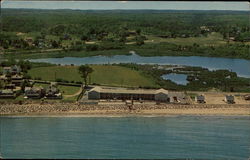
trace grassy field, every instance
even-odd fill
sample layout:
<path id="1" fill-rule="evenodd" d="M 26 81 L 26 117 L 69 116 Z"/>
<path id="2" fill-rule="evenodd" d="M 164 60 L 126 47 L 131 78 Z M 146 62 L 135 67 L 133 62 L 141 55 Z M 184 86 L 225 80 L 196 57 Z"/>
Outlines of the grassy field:
<path id="1" fill-rule="evenodd" d="M 91 65 L 94 71 L 91 75 L 90 77 L 90 81 L 93 85 L 93 83 L 103 85 L 121 86 L 132 87 L 140 87 L 138 86 L 147 87 L 159 87 L 155 83 L 152 77 L 147 77 L 141 73 L 137 71 L 127 68 L 119 66 L 96 65 Z M 38 78 L 38 77 L 44 80 L 54 81 L 59 78 L 69 81 L 81 82 L 83 81 L 80 75 L 76 66 L 54 66 L 52 67 L 46 67 L 34 68 L 29 71 L 28 74 L 30 74 L 32 78 Z"/>
<path id="2" fill-rule="evenodd" d="M 4 55 L 4 58 L 8 59 L 12 58 L 19 59 L 30 59 L 49 58 L 54 58 L 73 57 L 85 57 L 102 55 L 106 56 L 119 55 L 128 55 L 130 50 L 129 47 L 127 50 L 126 48 L 122 50 L 113 50 L 91 51 L 70 51 L 66 52 L 62 51 L 57 51 L 62 49 L 52 49 L 44 51 L 40 51 L 42 50 L 35 52 L 32 51 L 18 52 L 22 54 L 5 53 Z M 52 51 L 53 50 L 55 51 Z"/>
<path id="3" fill-rule="evenodd" d="M 147 36 L 148 40 L 144 41 L 147 43 L 155 43 L 166 42 L 175 44 L 180 45 L 193 45 L 195 43 L 201 45 L 207 46 L 211 46 L 211 45 L 215 46 L 223 44 L 226 44 L 226 42 L 227 41 L 223 40 L 223 36 L 221 34 L 214 32 L 213 32 L 206 37 L 198 37 L 180 38 L 164 38 L 153 36 Z M 235 42 L 230 42 L 233 43 Z"/>

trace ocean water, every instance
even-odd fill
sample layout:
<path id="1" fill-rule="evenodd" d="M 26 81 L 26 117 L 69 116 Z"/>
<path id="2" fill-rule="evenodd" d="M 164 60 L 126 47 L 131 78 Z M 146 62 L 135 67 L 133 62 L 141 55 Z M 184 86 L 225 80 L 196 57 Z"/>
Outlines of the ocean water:
<path id="1" fill-rule="evenodd" d="M 245 160 L 250 157 L 250 117 L 244 116 L 239 117 L 231 116 L 176 116 L 172 117 L 0 117 L 1 127 L 0 134 L 0 150 L 3 158 L 174 158 L 182 158 L 223 159 L 240 159 Z"/>

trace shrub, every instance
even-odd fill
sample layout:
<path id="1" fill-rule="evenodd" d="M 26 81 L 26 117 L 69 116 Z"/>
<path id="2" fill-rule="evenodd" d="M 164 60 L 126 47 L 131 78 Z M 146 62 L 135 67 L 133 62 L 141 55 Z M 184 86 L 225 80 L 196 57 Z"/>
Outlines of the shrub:
<path id="1" fill-rule="evenodd" d="M 43 78 L 39 77 L 36 77 L 33 79 L 37 80 L 41 80 Z"/>
<path id="2" fill-rule="evenodd" d="M 58 82 L 62 82 L 64 81 L 60 78 L 58 78 L 54 81 Z"/>
<path id="3" fill-rule="evenodd" d="M 98 50 L 99 46 L 95 44 L 90 44 L 92 45 L 86 45 L 86 51 L 94 51 Z"/>

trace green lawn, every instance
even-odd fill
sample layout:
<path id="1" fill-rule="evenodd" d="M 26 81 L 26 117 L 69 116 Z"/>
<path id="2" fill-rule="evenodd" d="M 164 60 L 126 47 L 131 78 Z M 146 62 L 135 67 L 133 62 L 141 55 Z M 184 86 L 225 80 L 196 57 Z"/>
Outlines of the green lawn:
<path id="1" fill-rule="evenodd" d="M 147 77 L 141 73 L 137 71 L 129 69 L 129 68 L 119 66 L 101 65 L 91 65 L 94 71 L 91 75 L 91 83 L 94 83 L 104 85 L 120 86 L 135 87 L 143 86 L 144 87 L 157 87 L 152 77 Z M 77 82 L 78 81 L 83 81 L 80 75 L 76 66 L 53 66 L 51 67 L 44 67 L 34 68 L 29 71 L 28 74 L 30 74 L 32 78 L 36 78 L 40 77 L 43 80 L 55 81 L 55 79 L 60 78 L 64 80 Z"/>
<path id="2" fill-rule="evenodd" d="M 72 86 L 58 85 L 58 89 L 63 93 L 61 94 L 68 95 L 72 95 L 76 93 L 80 90 L 80 87 Z"/>
<path id="3" fill-rule="evenodd" d="M 22 32 L 11 32 L 21 38 L 25 38 L 23 39 L 30 37 L 33 39 L 35 39 L 35 37 L 40 36 L 41 36 L 41 33 L 39 32 L 30 32 L 26 33 Z"/>
<path id="4" fill-rule="evenodd" d="M 78 95 L 77 96 L 69 97 L 63 97 L 63 100 L 61 101 L 69 101 L 73 102 L 77 101 Z"/>

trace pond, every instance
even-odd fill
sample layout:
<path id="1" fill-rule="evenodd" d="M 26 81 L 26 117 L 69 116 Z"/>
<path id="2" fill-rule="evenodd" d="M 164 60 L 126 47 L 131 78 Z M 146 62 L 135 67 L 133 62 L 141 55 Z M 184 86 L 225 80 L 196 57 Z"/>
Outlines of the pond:
<path id="1" fill-rule="evenodd" d="M 222 58 L 214 57 L 210 57 L 188 56 L 190 57 L 184 56 L 163 56 L 145 57 L 134 54 L 130 55 L 126 55 L 104 56 L 100 56 L 84 57 L 78 58 L 80 57 L 72 57 L 56 58 L 34 59 L 28 59 L 32 62 L 44 62 L 56 64 L 66 65 L 75 64 L 73 65 L 92 64 L 104 64 L 127 63 L 148 64 L 171 65 L 176 65 L 197 66 L 207 68 L 210 70 L 226 69 L 237 73 L 238 76 L 245 77 L 250 77 L 250 60 L 240 59 Z"/>
<path id="2" fill-rule="evenodd" d="M 189 82 L 186 80 L 187 76 L 186 74 L 179 74 L 171 73 L 169 74 L 165 74 L 161 76 L 162 78 L 166 80 L 170 80 L 176 83 L 176 84 L 185 85 Z"/>

